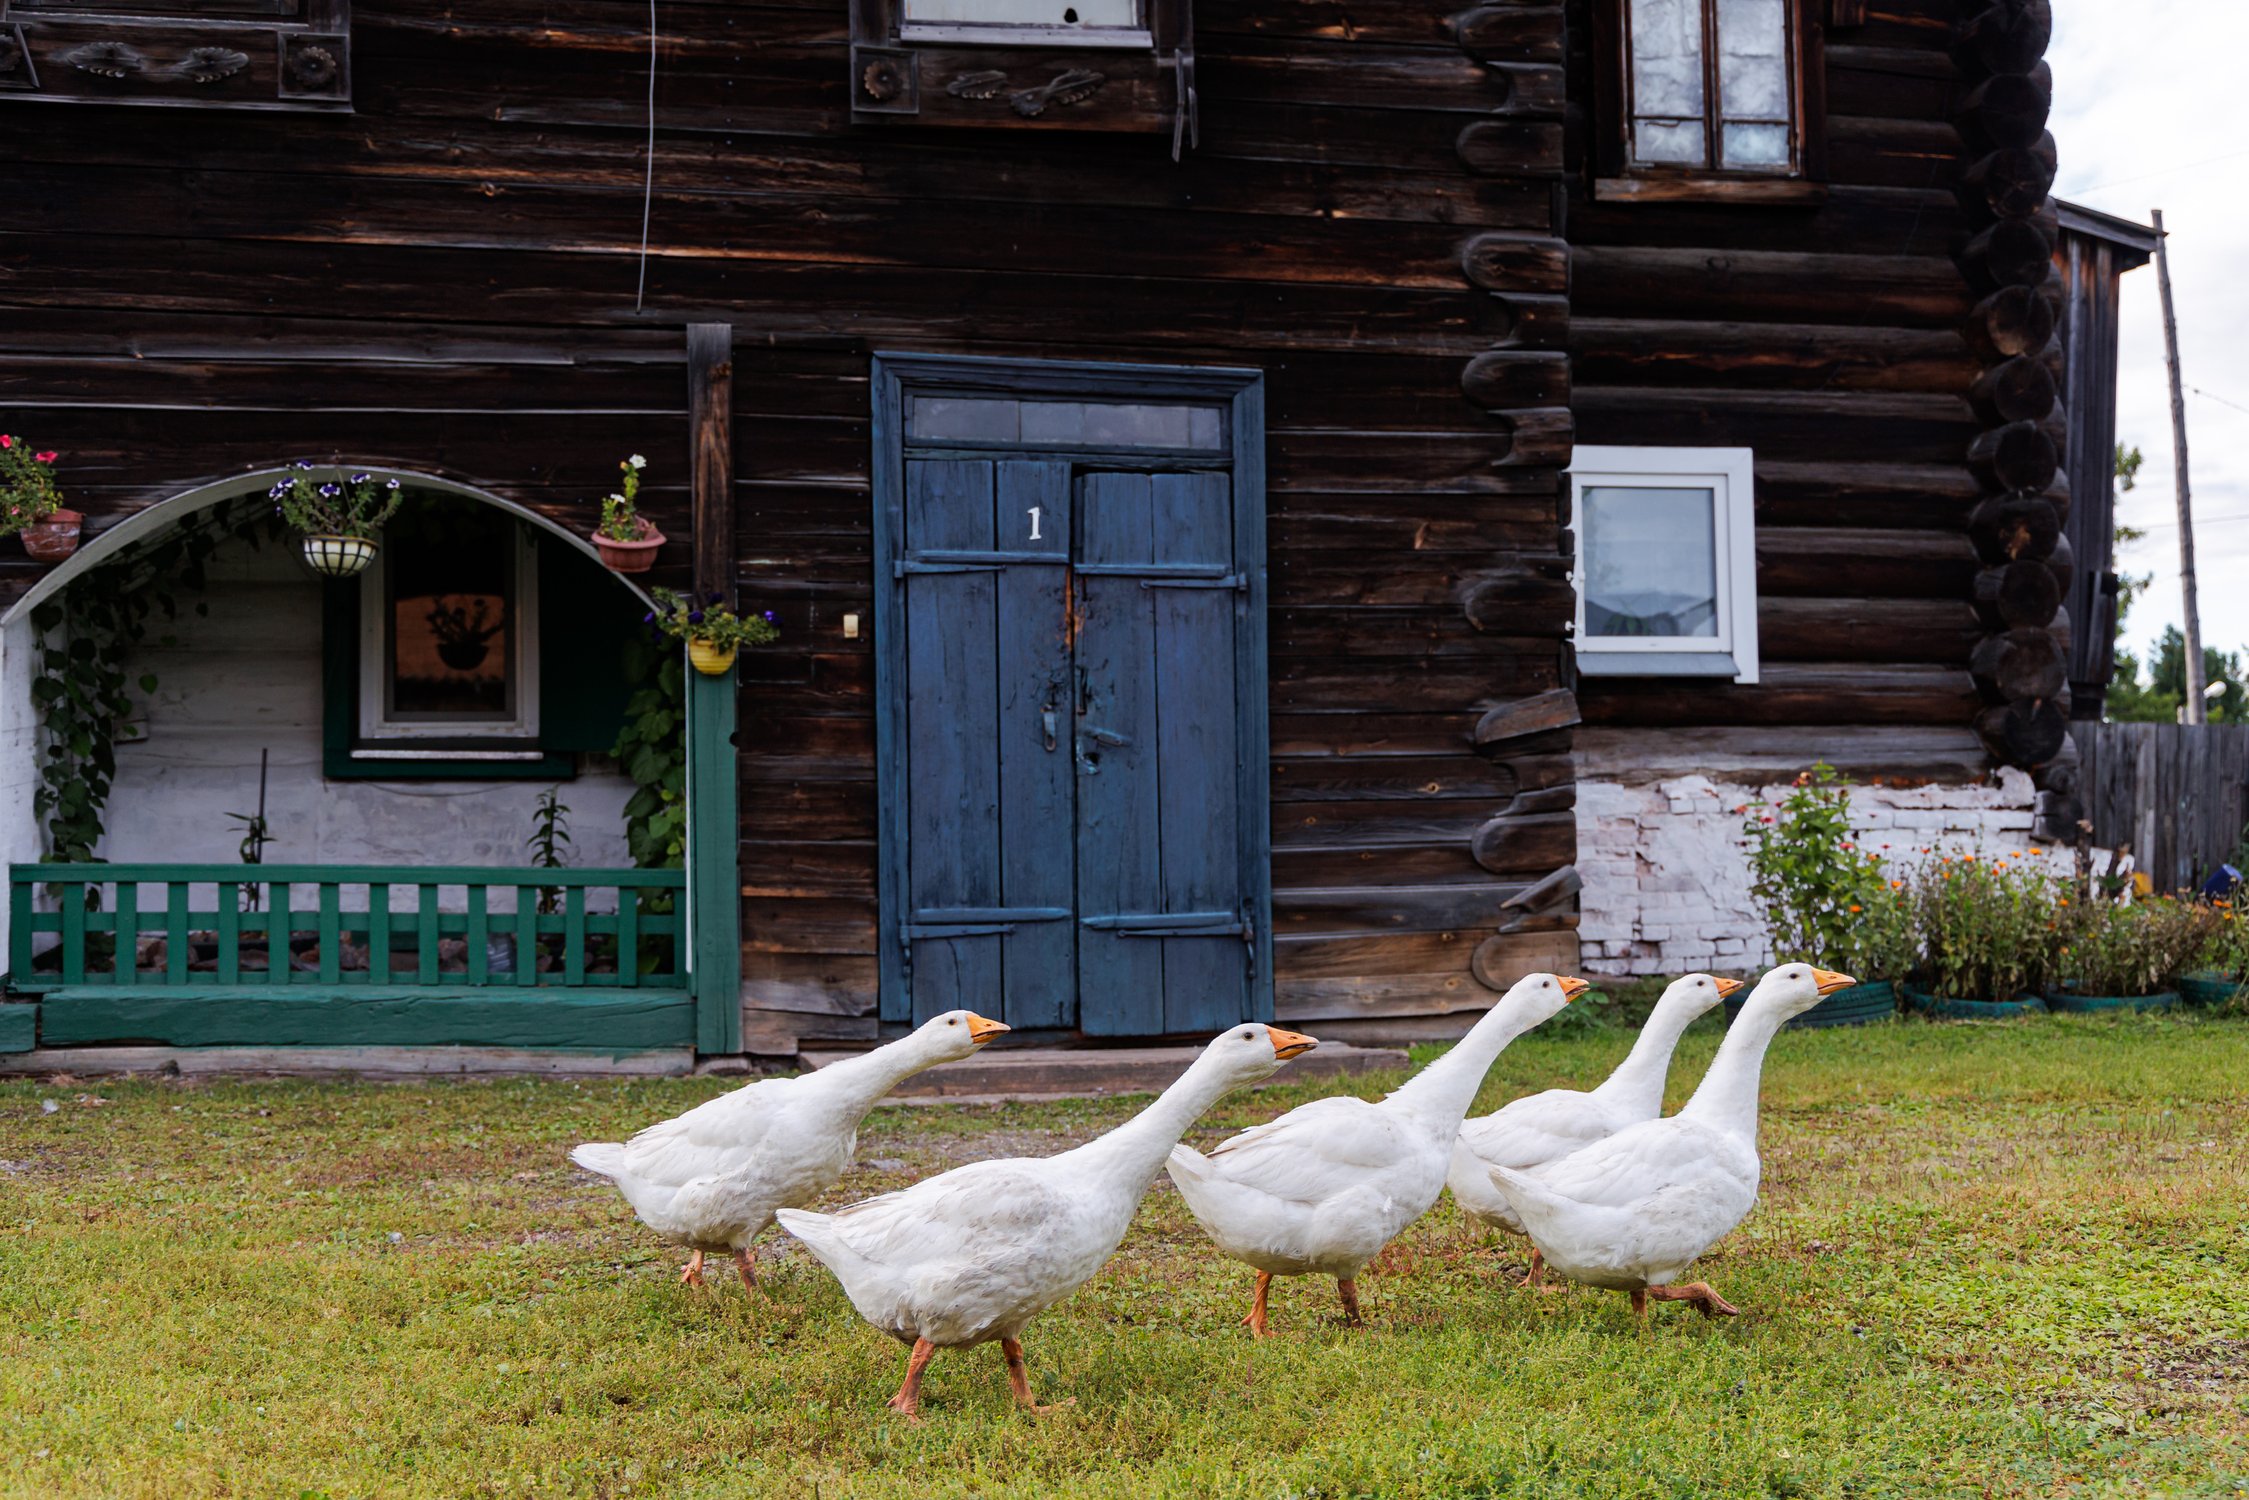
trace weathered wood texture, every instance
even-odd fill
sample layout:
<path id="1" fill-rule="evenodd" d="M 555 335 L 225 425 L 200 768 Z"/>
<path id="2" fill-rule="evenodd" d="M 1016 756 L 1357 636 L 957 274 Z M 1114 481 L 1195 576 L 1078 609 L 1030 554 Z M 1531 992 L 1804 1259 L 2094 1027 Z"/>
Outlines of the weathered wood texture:
<path id="1" fill-rule="evenodd" d="M 1487 870 L 1471 840 L 1515 795 L 1569 781 L 1565 743 L 1490 763 L 1469 742 L 1485 707 L 1562 687 L 1561 615 L 1554 591 L 1508 596 L 1506 578 L 1555 579 L 1563 564 L 1555 471 L 1569 449 L 1568 274 L 1555 186 L 1563 166 L 1563 12 L 1507 5 L 1454 23 L 1443 7 L 1213 4 L 1196 16 L 1201 144 L 1175 166 L 1157 136 L 852 127 L 844 7 L 661 5 L 656 166 L 644 303 L 637 304 L 648 33 L 639 0 L 496 1 L 469 11 L 433 0 L 381 0 L 352 7 L 353 114 L 268 120 L 239 112 L 120 110 L 0 105 L 0 144 L 18 197 L 40 208 L 0 232 L 0 415 L 55 449 L 90 532 L 211 476 L 302 456 L 380 462 L 472 482 L 582 530 L 627 452 L 650 457 L 643 505 L 671 539 L 653 582 L 688 584 L 694 531 L 683 325 L 732 323 L 733 587 L 780 618 L 781 644 L 744 656 L 739 737 L 747 1047 L 873 1033 L 875 836 L 868 355 L 881 348 L 1263 368 L 1268 383 L 1277 980 L 1283 1013 L 1299 1018 L 1442 1010 L 1479 996 L 1469 956 L 1508 922 L 1501 903 L 1552 868 Z M 0 561 L 0 599 L 17 598 L 35 574 L 12 547 Z M 1907 271 L 1887 295 L 1926 307 L 1932 294 Z M 1545 834 L 1522 846 L 1567 865 L 1570 853 Z"/>
<path id="2" fill-rule="evenodd" d="M 2220 864 L 2233 860 L 2249 827 L 2249 726 L 2076 722 L 2069 727 L 2078 755 L 2077 794 L 2099 847 L 2131 846 L 2137 868 L 2147 873 L 2159 891 L 2197 888 Z"/>
<path id="3" fill-rule="evenodd" d="M 1825 36 L 1823 80 L 1828 107 L 1824 201 L 1800 204 L 1594 201 L 1587 190 L 1594 121 L 1571 117 L 1572 387 L 1579 439 L 1593 444 L 1746 446 L 1755 449 L 1762 681 L 1753 685 L 1600 676 L 1578 684 L 1583 716 L 1604 745 L 1601 774 L 1630 774 L 1636 743 L 1650 764 L 1678 765 L 1666 737 L 1689 727 L 1731 759 L 1763 765 L 1762 738 L 1887 774 L 1906 764 L 1957 771 L 1951 750 L 1931 761 L 1920 745 L 1937 726 L 1961 735 L 1979 705 L 1969 655 L 1985 629 L 1975 610 L 1978 557 L 1966 531 L 1980 489 L 1965 454 L 1980 425 L 1973 393 L 1983 365 L 1959 333 L 1976 300 L 1952 253 L 1977 227 L 1953 193 L 1968 157 L 1953 120 L 1961 90 L 1950 46 L 1964 8 L 1945 0 L 1874 0 Z M 2052 367 L 2034 361 L 1988 382 L 1981 398 L 2010 413 L 2051 389 Z M 1569 8 L 1571 96 L 1591 86 L 1591 0 L 1574 0 Z M 2051 309 L 2009 292 L 1988 320 L 1993 336 L 2008 341 L 2040 314 L 2051 337 Z M 2017 578 L 2004 597 L 2018 611 L 2037 584 Z"/>

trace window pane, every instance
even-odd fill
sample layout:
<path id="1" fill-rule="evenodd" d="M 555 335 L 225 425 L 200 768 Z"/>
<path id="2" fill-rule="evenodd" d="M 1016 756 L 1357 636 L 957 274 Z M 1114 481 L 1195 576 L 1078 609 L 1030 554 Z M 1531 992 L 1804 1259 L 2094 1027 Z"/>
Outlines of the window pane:
<path id="1" fill-rule="evenodd" d="M 1225 425 L 1220 409 L 1171 404 L 1086 401 L 1046 401 L 980 397 L 914 397 L 909 413 L 909 436 L 915 440 L 1112 448 L 1222 449 L 1226 444 Z"/>
<path id="2" fill-rule="evenodd" d="M 1699 120 L 1680 122 L 1636 121 L 1634 129 L 1634 159 L 1639 162 L 1695 166 L 1707 165 L 1704 124 Z"/>
<path id="3" fill-rule="evenodd" d="M 1701 0 L 1630 0 L 1631 89 L 1635 116 L 1701 117 L 1704 109 Z"/>
<path id="4" fill-rule="evenodd" d="M 1728 120 L 1784 121 L 1790 118 L 1786 20 L 1782 0 L 1717 0 L 1721 115 Z"/>
<path id="5" fill-rule="evenodd" d="M 1130 28 L 1141 25 L 1137 0 L 904 0 L 903 19 L 910 24 L 1109 27 Z"/>
<path id="6" fill-rule="evenodd" d="M 1019 402 L 1003 398 L 914 397 L 909 415 L 909 436 L 921 439 L 1014 443 L 1019 439 Z"/>
<path id="7" fill-rule="evenodd" d="M 1714 492 L 1707 488 L 1646 488 L 1603 485 L 1586 487 L 1581 494 L 1580 532 L 1588 637 L 1714 637 L 1718 634 Z"/>
<path id="8" fill-rule="evenodd" d="M 472 502 L 432 499 L 405 506 L 387 529 L 384 540 L 388 635 L 387 718 L 402 722 L 511 723 L 516 711 L 514 523 L 494 508 Z"/>
<path id="9" fill-rule="evenodd" d="M 1723 165 L 1728 168 L 1786 167 L 1789 163 L 1788 127 L 1780 125 L 1729 123 L 1723 127 L 1722 138 Z"/>

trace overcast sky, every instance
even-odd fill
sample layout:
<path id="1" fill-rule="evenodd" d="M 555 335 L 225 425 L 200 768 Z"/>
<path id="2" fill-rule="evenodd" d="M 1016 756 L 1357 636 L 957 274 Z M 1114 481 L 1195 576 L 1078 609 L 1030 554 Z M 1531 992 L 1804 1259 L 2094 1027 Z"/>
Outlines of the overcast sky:
<path id="1" fill-rule="evenodd" d="M 2249 143 L 2221 125 L 2239 106 L 2245 87 L 2239 60 L 2249 52 L 2249 5 L 2227 0 L 2053 0 L 2055 34 L 2047 55 L 2056 83 L 2051 128 L 2060 150 L 2057 196 L 2145 224 L 2153 207 L 2165 215 L 2184 378 L 2201 619 L 2204 644 L 2233 652 L 2249 644 L 2249 273 Z M 2153 263 L 2124 276 L 2118 438 L 2146 456 L 2138 488 L 2120 497 L 2119 520 L 2147 529 L 2148 537 L 2119 557 L 2120 571 L 2154 574 L 2154 582 L 2127 622 L 2123 644 L 2138 650 L 2182 617 L 2171 434 L 2157 277 Z"/>

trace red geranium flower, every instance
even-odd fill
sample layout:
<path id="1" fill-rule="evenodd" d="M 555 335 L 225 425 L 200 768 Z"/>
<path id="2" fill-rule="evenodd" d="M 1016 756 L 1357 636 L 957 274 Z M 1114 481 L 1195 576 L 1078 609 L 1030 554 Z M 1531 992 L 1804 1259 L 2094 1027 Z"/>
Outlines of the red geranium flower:
<path id="1" fill-rule="evenodd" d="M 13 438 L 9 435 L 0 432 L 0 449 L 12 448 L 13 444 Z"/>
<path id="2" fill-rule="evenodd" d="M 56 460 L 58 453 L 52 450 L 37 453 L 33 456 L 37 462 L 50 464 Z"/>

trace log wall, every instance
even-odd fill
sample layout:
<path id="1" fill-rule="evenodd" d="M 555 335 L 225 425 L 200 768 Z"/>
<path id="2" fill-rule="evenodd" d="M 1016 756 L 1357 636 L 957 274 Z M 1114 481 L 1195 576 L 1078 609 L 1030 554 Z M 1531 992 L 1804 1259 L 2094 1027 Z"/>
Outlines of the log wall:
<path id="1" fill-rule="evenodd" d="M 1465 13 L 1395 0 L 1211 0 L 1197 12 L 1202 143 L 1176 166 L 1157 138 L 1016 131 L 962 135 L 850 125 L 843 5 L 661 3 L 651 252 L 639 294 L 647 11 L 639 0 L 386 1 L 352 7 L 353 114 L 297 116 L 0 102 L 0 146 L 20 213 L 0 229 L 0 422 L 66 454 L 63 479 L 93 530 L 214 476 L 306 456 L 441 472 L 583 528 L 623 453 L 650 456 L 647 509 L 672 538 L 659 582 L 688 577 L 686 323 L 734 324 L 735 582 L 746 604 L 780 611 L 783 644 L 746 658 L 740 720 L 745 984 L 753 1048 L 874 1034 L 873 641 L 845 638 L 843 616 L 872 617 L 867 359 L 875 348 L 1263 367 L 1269 379 L 1274 857 L 1280 1014 L 1298 1020 L 1424 1013 L 1487 1003 L 1473 975 L 1575 957 L 1551 884 L 1505 907 L 1572 859 L 1568 718 L 1469 748 L 1481 713 L 1561 689 L 1565 607 L 1555 473 L 1569 445 L 1568 254 L 1560 239 L 1564 55 L 1561 7 L 1517 4 Z M 0 597 L 19 597 L 31 568 L 11 551 L 0 563 Z M 1916 261 L 1876 295 L 1928 300 Z M 1796 422 L 1785 400 L 1755 420 Z"/>
<path id="2" fill-rule="evenodd" d="M 1971 394 L 1983 367 L 1960 333 L 1975 302 L 1953 254 L 1977 227 L 1956 196 L 1964 148 L 1954 123 L 1962 88 L 1953 52 L 1962 9 L 1951 0 L 1870 0 L 1824 28 L 1825 195 L 1808 203 L 1594 201 L 1590 193 L 1595 115 L 1573 112 L 1569 143 L 1573 390 L 1579 439 L 1598 444 L 1750 446 L 1755 454 L 1761 680 L 1756 685 L 1603 677 L 1581 684 L 1582 713 L 1602 746 L 1598 775 L 1694 762 L 1671 752 L 1666 730 L 1694 727 L 1697 759 L 1755 762 L 1767 741 L 1813 746 L 1832 761 L 1893 775 L 1958 775 L 1971 721 L 1984 705 L 1970 659 L 1989 628 L 1978 612 L 1979 551 L 1969 523 L 1981 491 L 1967 453 L 1983 427 Z M 1591 98 L 1590 0 L 1569 7 L 1571 97 Z"/>

